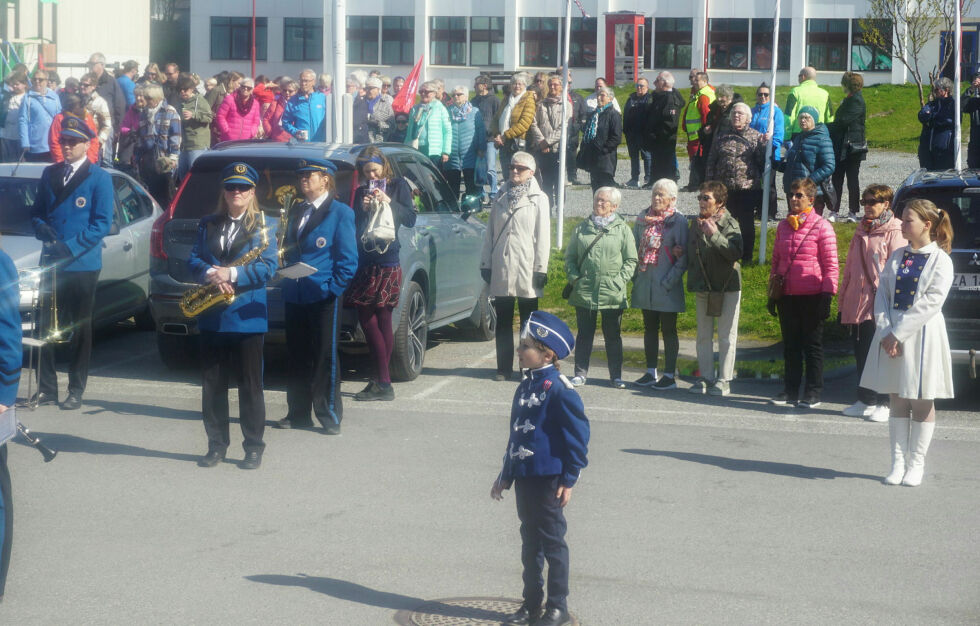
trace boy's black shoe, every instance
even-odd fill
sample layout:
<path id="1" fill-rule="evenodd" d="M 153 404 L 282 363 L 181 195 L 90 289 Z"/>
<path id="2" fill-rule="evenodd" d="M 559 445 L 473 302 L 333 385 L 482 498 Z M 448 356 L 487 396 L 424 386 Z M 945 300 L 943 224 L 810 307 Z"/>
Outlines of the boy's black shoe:
<path id="1" fill-rule="evenodd" d="M 548 608 L 540 619 L 534 622 L 535 626 L 560 626 L 571 623 L 569 614 L 568 613 L 557 608 Z"/>
<path id="2" fill-rule="evenodd" d="M 199 467 L 210 468 L 215 466 L 225 458 L 225 452 L 221 451 L 211 450 L 197 462 Z"/>
<path id="3" fill-rule="evenodd" d="M 542 610 L 539 606 L 535 611 L 530 611 L 523 605 L 519 610 L 505 618 L 503 622 L 504 624 L 515 625 L 523 625 L 538 624 L 537 620 L 542 616 Z"/>
<path id="4" fill-rule="evenodd" d="M 261 465 L 262 453 L 254 450 L 246 452 L 245 458 L 239 463 L 239 468 L 249 470 L 258 469 Z"/>

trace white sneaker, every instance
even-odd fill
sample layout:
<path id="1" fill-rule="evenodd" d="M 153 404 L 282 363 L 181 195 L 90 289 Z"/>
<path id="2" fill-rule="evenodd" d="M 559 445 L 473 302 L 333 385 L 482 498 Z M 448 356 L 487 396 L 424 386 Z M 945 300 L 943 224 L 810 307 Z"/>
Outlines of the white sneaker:
<path id="1" fill-rule="evenodd" d="M 832 223 L 837 222 L 837 218 L 835 213 L 831 212 L 827 212 L 824 217 L 828 221 Z"/>
<path id="2" fill-rule="evenodd" d="M 576 387 L 584 385 L 586 382 L 586 377 L 582 376 L 574 376 L 570 381 L 572 385 Z"/>
<path id="3" fill-rule="evenodd" d="M 859 400 L 842 411 L 845 416 L 854 417 L 868 417 L 872 415 L 876 408 L 875 406 L 868 405 Z M 887 419 L 887 413 L 886 415 L 886 421 Z"/>
<path id="4" fill-rule="evenodd" d="M 875 422 L 889 422 L 890 408 L 886 405 L 874 407 L 873 413 L 867 416 L 868 421 Z"/>

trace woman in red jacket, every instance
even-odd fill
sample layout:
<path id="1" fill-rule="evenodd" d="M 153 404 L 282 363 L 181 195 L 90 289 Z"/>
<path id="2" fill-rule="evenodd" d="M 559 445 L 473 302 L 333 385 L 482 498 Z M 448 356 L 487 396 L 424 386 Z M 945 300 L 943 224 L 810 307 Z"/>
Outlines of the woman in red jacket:
<path id="1" fill-rule="evenodd" d="M 286 104 L 291 97 L 297 93 L 298 89 L 298 83 L 291 79 L 284 79 L 281 84 L 280 91 L 275 100 L 267 110 L 263 116 L 262 123 L 265 137 L 272 140 L 282 142 L 286 142 L 292 137 L 281 125 L 281 119 Z"/>
<path id="2" fill-rule="evenodd" d="M 813 202 L 817 194 L 817 186 L 811 179 L 806 178 L 793 181 L 788 190 L 789 216 L 778 224 L 771 265 L 770 285 L 782 283 L 781 295 L 771 288 L 768 309 L 773 316 L 778 314 L 784 346 L 784 389 L 769 401 L 776 406 L 797 403 L 805 358 L 806 376 L 802 400 L 798 404 L 801 408 L 814 408 L 819 405 L 823 386 L 823 349 L 822 345 L 823 323 L 830 315 L 831 302 L 837 290 L 839 267 L 835 232 L 831 224 L 813 210 Z"/>
<path id="3" fill-rule="evenodd" d="M 63 110 L 54 117 L 49 132 L 49 144 L 51 151 L 52 162 L 58 163 L 64 160 L 59 138 L 63 121 L 66 116 L 74 116 L 85 120 L 86 124 L 96 135 L 90 142 L 90 146 L 87 152 L 87 158 L 92 163 L 98 163 L 101 144 L 97 136 L 98 130 L 92 114 L 86 110 L 79 95 L 69 94 L 63 98 Z"/>
<path id="4" fill-rule="evenodd" d="M 253 95 L 254 83 L 252 79 L 247 77 L 242 79 L 237 89 L 226 96 L 219 108 L 215 118 L 219 132 L 219 141 L 226 141 L 252 139 L 258 136 L 261 129 L 261 114 L 260 103 Z"/>

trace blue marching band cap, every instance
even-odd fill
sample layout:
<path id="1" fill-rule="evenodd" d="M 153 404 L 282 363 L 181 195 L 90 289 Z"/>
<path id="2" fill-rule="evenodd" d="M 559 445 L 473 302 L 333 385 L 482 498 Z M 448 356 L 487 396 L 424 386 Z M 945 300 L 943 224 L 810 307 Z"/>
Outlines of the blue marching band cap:
<path id="1" fill-rule="evenodd" d="M 253 167 L 246 163 L 240 162 L 233 162 L 223 168 L 222 173 L 223 183 L 240 184 L 245 184 L 255 187 L 258 180 L 258 173 Z"/>
<path id="2" fill-rule="evenodd" d="M 334 175 L 337 170 L 336 166 L 330 161 L 323 159 L 303 159 L 298 162 L 297 167 L 297 173 L 306 172 L 318 172 L 323 174 Z"/>
<path id="3" fill-rule="evenodd" d="M 61 137 L 80 139 L 84 141 L 88 141 L 94 138 L 95 134 L 82 119 L 70 114 L 66 114 L 63 119 L 60 134 Z"/>
<path id="4" fill-rule="evenodd" d="M 541 311 L 533 311 L 521 333 L 522 337 L 531 337 L 551 349 L 560 360 L 568 356 L 574 347 L 574 337 L 567 324 L 553 314 Z"/>

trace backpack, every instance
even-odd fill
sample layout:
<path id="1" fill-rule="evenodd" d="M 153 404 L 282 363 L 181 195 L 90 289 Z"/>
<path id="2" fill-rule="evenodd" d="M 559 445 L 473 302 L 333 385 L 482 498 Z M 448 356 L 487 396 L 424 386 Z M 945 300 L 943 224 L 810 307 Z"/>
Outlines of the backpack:
<path id="1" fill-rule="evenodd" d="M 365 251 L 384 254 L 396 238 L 396 228 L 390 203 L 371 200 L 371 213 L 366 227 L 360 239 Z"/>

